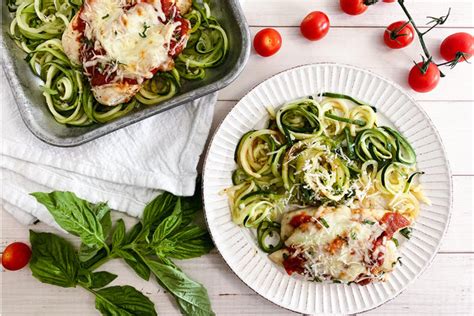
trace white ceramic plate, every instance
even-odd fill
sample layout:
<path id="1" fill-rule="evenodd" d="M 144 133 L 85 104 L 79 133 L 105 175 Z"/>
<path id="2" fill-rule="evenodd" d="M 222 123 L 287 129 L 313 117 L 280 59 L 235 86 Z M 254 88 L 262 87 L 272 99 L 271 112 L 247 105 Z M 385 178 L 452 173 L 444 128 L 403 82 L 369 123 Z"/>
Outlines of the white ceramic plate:
<path id="1" fill-rule="evenodd" d="M 397 85 L 371 72 L 348 65 L 321 63 L 291 69 L 271 77 L 250 91 L 232 110 L 215 133 L 206 157 L 203 180 L 203 195 L 207 223 L 216 246 L 226 262 L 242 281 L 263 297 L 282 307 L 305 314 L 334 313 L 352 314 L 375 308 L 397 296 L 429 266 L 438 249 L 449 222 L 452 199 L 452 186 L 450 169 L 441 140 L 432 122 L 420 106 Z M 269 118 L 265 106 L 270 105 L 278 107 L 286 102 L 323 91 L 347 94 L 375 106 L 383 122 L 395 126 L 408 140 L 416 151 L 418 168 L 426 173 L 421 180 L 426 195 L 432 202 L 432 206 L 422 205 L 410 240 L 401 245 L 402 266 L 398 265 L 387 282 L 372 283 L 366 286 L 310 282 L 294 276 L 287 275 L 285 271 L 270 261 L 265 253 L 259 249 L 254 235 L 250 230 L 239 227 L 232 222 L 227 197 L 218 193 L 232 185 L 231 175 L 236 166 L 233 157 L 238 141 L 245 132 L 260 127 Z"/>

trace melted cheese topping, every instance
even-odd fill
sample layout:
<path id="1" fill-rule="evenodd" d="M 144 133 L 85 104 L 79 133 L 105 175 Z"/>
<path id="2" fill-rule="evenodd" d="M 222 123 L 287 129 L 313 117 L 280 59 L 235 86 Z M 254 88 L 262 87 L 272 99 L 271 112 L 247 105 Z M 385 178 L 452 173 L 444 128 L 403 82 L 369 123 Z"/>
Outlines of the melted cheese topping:
<path id="1" fill-rule="evenodd" d="M 80 65 L 81 63 L 80 51 L 81 47 L 81 43 L 80 39 L 81 33 L 73 27 L 79 22 L 77 21 L 80 14 L 76 14 L 73 18 L 68 26 L 62 36 L 62 43 L 65 53 L 68 57 L 71 62 L 76 65 Z"/>
<path id="2" fill-rule="evenodd" d="M 99 63 L 116 65 L 117 75 L 115 81 L 119 81 L 125 78 L 134 78 L 140 83 L 145 79 L 151 78 L 153 74 L 152 70 L 158 68 L 169 60 L 168 52 L 169 46 L 173 33 L 180 22 L 163 24 L 160 20 L 164 20 L 164 14 L 159 0 L 138 3 L 128 10 L 124 9 L 127 5 L 126 0 L 87 0 L 84 5 L 81 17 L 86 23 L 84 36 L 92 41 L 96 50 L 104 50 L 106 54 L 95 56 L 84 64 L 85 67 L 93 66 Z"/>
<path id="3" fill-rule="evenodd" d="M 392 240 L 385 241 L 384 245 L 377 248 L 375 252 L 381 252 L 384 259 L 383 263 L 375 273 L 371 269 L 377 266 L 373 259 L 377 254 L 372 252 L 374 242 L 382 233 L 385 229 L 377 222 L 385 214 L 384 210 L 365 209 L 361 210 L 352 210 L 345 206 L 336 208 L 325 207 L 295 211 L 284 215 L 282 219 L 282 235 L 285 240 L 285 246 L 297 249 L 297 253 L 302 254 L 306 261 L 304 268 L 308 276 L 323 279 L 335 279 L 345 282 L 355 281 L 361 275 L 367 275 L 371 277 L 380 277 L 384 274 L 378 272 L 390 272 L 397 260 L 398 256 L 396 246 Z M 295 228 L 290 225 L 291 218 L 304 213 L 314 218 L 312 222 L 304 223 Z M 288 255 L 288 251 L 284 249 L 272 254 L 270 258 L 281 265 L 283 253 Z M 343 239 L 342 245 L 334 251 L 329 250 L 332 244 L 336 239 Z"/>

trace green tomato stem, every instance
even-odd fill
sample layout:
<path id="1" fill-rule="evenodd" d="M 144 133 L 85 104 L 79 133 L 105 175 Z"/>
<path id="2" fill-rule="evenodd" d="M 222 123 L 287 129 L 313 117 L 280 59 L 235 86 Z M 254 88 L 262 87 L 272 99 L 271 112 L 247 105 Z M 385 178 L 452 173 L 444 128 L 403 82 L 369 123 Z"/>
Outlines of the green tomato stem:
<path id="1" fill-rule="evenodd" d="M 409 21 L 412 25 L 414 29 L 418 36 L 419 41 L 421 45 L 425 55 L 428 61 L 431 61 L 432 57 L 427 47 L 423 38 L 424 33 L 420 32 L 420 31 L 416 25 L 416 24 L 405 6 L 404 1 L 405 0 L 398 0 L 398 2 L 407 17 Z M 437 24 L 433 26 L 434 28 Z"/>

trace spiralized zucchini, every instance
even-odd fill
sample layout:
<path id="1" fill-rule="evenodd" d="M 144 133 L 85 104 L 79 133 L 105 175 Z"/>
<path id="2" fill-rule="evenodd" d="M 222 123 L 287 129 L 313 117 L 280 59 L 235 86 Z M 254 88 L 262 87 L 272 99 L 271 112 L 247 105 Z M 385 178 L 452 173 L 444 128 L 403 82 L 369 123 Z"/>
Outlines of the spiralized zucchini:
<path id="1" fill-rule="evenodd" d="M 323 126 L 321 122 L 322 119 L 321 114 L 321 107 L 315 100 L 307 98 L 288 103 L 281 108 L 276 114 L 276 123 L 280 132 L 286 136 L 289 144 L 292 144 L 294 139 L 299 140 L 309 138 L 319 135 L 323 132 Z"/>
<path id="2" fill-rule="evenodd" d="M 61 38 L 62 34 L 82 3 L 82 1 L 54 0 L 8 0 L 8 7 L 10 11 L 14 13 L 14 17 L 10 25 L 10 34 L 15 41 L 25 52 L 29 53 L 39 45 L 50 39 Z"/>
<path id="3" fill-rule="evenodd" d="M 159 73 L 145 83 L 135 97 L 137 101 L 145 105 L 153 105 L 164 101 L 169 99 L 175 95 L 178 91 L 180 87 L 178 70 L 174 69 L 167 73 Z"/>
<path id="4" fill-rule="evenodd" d="M 409 219 L 414 220 L 419 212 L 420 202 L 429 203 L 415 179 L 422 173 L 416 170 L 416 154 L 408 142 L 397 130 L 384 126 L 377 126 L 377 118 L 374 108 L 349 96 L 326 92 L 319 103 L 313 96 L 286 103 L 278 111 L 268 110 L 271 117 L 268 128 L 252 131 L 243 135 L 236 149 L 235 156 L 237 167 L 232 176 L 234 186 L 226 190 L 229 197 L 233 221 L 238 224 L 259 229 L 259 241 L 266 252 L 271 250 L 260 239 L 286 209 L 294 207 L 317 206 L 325 205 L 334 206 L 343 204 L 355 208 L 373 208 L 386 209 L 399 212 Z"/>
<path id="5" fill-rule="evenodd" d="M 158 73 L 144 84 L 139 92 L 130 102 L 112 107 L 103 106 L 96 101 L 92 94 L 88 80 L 82 75 L 82 69 L 72 64 L 65 54 L 62 46 L 61 39 L 63 32 L 82 4 L 82 0 L 8 0 L 8 8 L 12 14 L 13 19 L 10 25 L 10 35 L 17 45 L 27 53 L 26 59 L 33 73 L 42 79 L 44 83 L 41 87 L 49 110 L 58 123 L 76 126 L 85 126 L 96 123 L 105 123 L 123 116 L 142 105 L 156 105 L 175 96 L 181 89 L 182 81 L 189 80 L 204 79 L 206 75 L 205 69 L 215 67 L 222 63 L 227 55 L 229 47 L 227 36 L 225 31 L 211 14 L 211 10 L 206 2 L 202 7 L 193 2 L 193 10 L 185 16 L 192 25 L 190 38 L 184 50 L 175 61 L 175 67 L 172 71 L 165 73 Z"/>
<path id="6" fill-rule="evenodd" d="M 225 31 L 216 19 L 211 14 L 210 8 L 205 1 L 202 8 L 194 2 L 192 11 L 184 16 L 191 22 L 191 34 L 185 49 L 178 57 L 176 64 L 176 68 L 182 78 L 190 80 L 203 79 L 206 75 L 205 69 L 218 66 L 224 61 L 229 49 L 229 45 L 227 35 Z"/>

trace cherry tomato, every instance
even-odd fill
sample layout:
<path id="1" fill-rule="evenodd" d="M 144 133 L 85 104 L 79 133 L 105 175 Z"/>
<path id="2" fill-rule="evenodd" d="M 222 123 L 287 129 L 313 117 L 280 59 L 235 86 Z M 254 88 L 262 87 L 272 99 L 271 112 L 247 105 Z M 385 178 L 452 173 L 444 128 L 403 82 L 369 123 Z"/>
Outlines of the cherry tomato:
<path id="1" fill-rule="evenodd" d="M 14 242 L 6 247 L 3 252 L 2 257 L 2 264 L 5 269 L 12 270 L 18 270 L 22 268 L 27 265 L 30 259 L 31 255 L 31 250 L 28 245 L 21 242 Z"/>
<path id="2" fill-rule="evenodd" d="M 440 49 L 440 53 L 443 58 L 447 61 L 455 59 L 458 52 L 463 52 L 466 59 L 469 59 L 474 52 L 474 41 L 473 36 L 468 33 L 463 32 L 459 32 L 451 35 L 446 38 L 441 44 Z M 465 60 L 464 58 L 459 59 L 461 62 Z"/>
<path id="3" fill-rule="evenodd" d="M 387 27 L 384 33 L 384 41 L 387 46 L 393 49 L 399 49 L 408 46 L 413 41 L 414 37 L 414 29 L 410 23 L 405 25 L 406 21 L 399 21 L 391 24 Z"/>
<path id="4" fill-rule="evenodd" d="M 383 0 L 383 2 L 388 3 L 392 3 L 398 0 Z"/>
<path id="5" fill-rule="evenodd" d="M 424 93 L 433 90 L 437 85 L 440 79 L 440 72 L 436 64 L 430 63 L 425 73 L 423 74 L 420 69 L 424 65 L 421 61 L 411 69 L 409 73 L 408 80 L 410 87 L 415 91 Z"/>
<path id="6" fill-rule="evenodd" d="M 346 13 L 352 15 L 357 15 L 361 14 L 367 10 L 368 6 L 365 4 L 366 0 L 340 0 L 340 8 Z"/>
<path id="7" fill-rule="evenodd" d="M 253 44 L 255 49 L 258 54 L 264 57 L 270 56 L 278 52 L 282 44 L 282 40 L 281 36 L 278 31 L 272 28 L 266 28 L 259 31 L 255 36 Z"/>
<path id="8" fill-rule="evenodd" d="M 325 13 L 319 11 L 315 11 L 308 14 L 302 21 L 300 26 L 300 30 L 303 36 L 310 40 L 314 41 L 319 40 L 325 36 L 328 33 L 330 25 L 329 19 Z"/>

